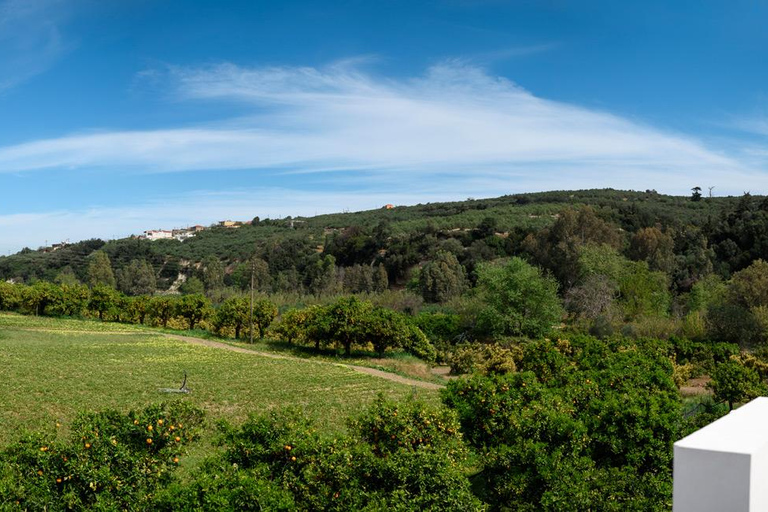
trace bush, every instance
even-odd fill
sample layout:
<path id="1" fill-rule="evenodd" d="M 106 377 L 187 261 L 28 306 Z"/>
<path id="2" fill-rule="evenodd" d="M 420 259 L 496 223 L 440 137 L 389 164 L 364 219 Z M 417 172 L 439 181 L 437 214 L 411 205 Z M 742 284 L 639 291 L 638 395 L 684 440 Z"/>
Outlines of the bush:
<path id="1" fill-rule="evenodd" d="M 601 341 L 586 336 L 568 340 L 531 342 L 525 345 L 517 372 L 455 380 L 449 383 L 444 395 L 445 404 L 457 411 L 466 438 L 478 451 L 484 466 L 478 477 L 478 488 L 484 489 L 484 499 L 501 509 L 529 511 L 540 510 L 591 510 L 598 504 L 601 510 L 668 510 L 671 505 L 672 479 L 672 443 L 679 438 L 681 425 L 681 399 L 672 379 L 672 365 L 658 345 L 615 340 Z"/>
<path id="2" fill-rule="evenodd" d="M 221 444 L 226 448 L 223 453 L 206 462 L 187 485 L 173 485 L 159 500 L 165 510 L 206 508 L 254 510 L 258 509 L 281 510 L 481 510 L 483 505 L 472 495 L 466 475 L 468 453 L 463 441 L 455 414 L 444 408 L 434 408 L 418 402 L 394 403 L 379 397 L 366 412 L 349 424 L 350 434 L 336 439 L 325 439 L 317 433 L 311 421 L 296 411 L 285 410 L 266 416 L 252 416 L 238 428 L 222 424 Z"/>
<path id="3" fill-rule="evenodd" d="M 418 327 L 409 324 L 408 329 L 408 333 L 403 346 L 404 349 L 411 354 L 427 362 L 434 362 L 437 358 L 437 351 L 434 346 L 425 335 Z"/>
<path id="4" fill-rule="evenodd" d="M 497 344 L 463 344 L 457 346 L 453 351 L 449 360 L 452 375 L 478 373 L 486 375 L 510 373 L 516 370 L 515 359 L 520 360 L 521 352 L 519 348 L 512 349 L 503 347 Z"/>
<path id="5" fill-rule="evenodd" d="M 136 510 L 149 509 L 155 492 L 170 480 L 170 475 L 177 466 L 182 447 L 198 435 L 203 416 L 203 412 L 180 401 L 166 405 L 156 405 L 139 412 L 132 412 L 126 415 L 113 411 L 80 415 L 74 423 L 69 440 L 59 440 L 54 433 L 25 434 L 21 439 L 4 450 L 0 456 L 0 502 L 16 504 L 20 510 L 123 509 Z"/>

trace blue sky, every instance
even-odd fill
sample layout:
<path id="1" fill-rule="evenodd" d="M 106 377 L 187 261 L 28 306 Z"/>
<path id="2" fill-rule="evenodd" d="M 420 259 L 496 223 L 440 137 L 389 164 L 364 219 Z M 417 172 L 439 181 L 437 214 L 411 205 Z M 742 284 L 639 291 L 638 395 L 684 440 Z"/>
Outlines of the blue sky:
<path id="1" fill-rule="evenodd" d="M 593 2 L 460 0 L 402 1 L 174 1 L 0 0 L 0 250 L 3 254 L 64 239 L 111 238 L 152 229 L 209 223 L 226 218 L 243 219 L 374 208 L 386 203 L 407 204 L 553 189 L 611 187 L 687 194 L 692 186 L 715 187 L 714 194 L 767 193 L 768 181 L 768 3 L 751 1 Z"/>

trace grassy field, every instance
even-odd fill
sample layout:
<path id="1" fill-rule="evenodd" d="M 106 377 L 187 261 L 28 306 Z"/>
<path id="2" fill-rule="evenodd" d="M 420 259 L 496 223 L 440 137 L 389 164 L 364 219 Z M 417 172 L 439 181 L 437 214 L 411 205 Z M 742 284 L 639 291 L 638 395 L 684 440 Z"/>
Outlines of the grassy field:
<path id="1" fill-rule="evenodd" d="M 380 392 L 391 397 L 403 397 L 413 393 L 412 387 L 369 376 L 326 362 L 275 359 L 189 344 L 143 328 L 111 323 L 0 314 L 0 445 L 11 441 L 22 426 L 38 427 L 60 421 L 66 425 L 78 411 L 113 408 L 124 411 L 179 397 L 205 409 L 211 419 L 226 418 L 236 421 L 242 419 L 250 412 L 260 412 L 283 406 L 298 406 L 319 420 L 318 424 L 330 434 L 343 429 L 347 417 L 358 412 Z M 187 395 L 165 394 L 159 389 L 178 387 L 186 370 L 191 393 Z M 418 395 L 431 403 L 438 400 L 437 392 L 419 389 Z"/>

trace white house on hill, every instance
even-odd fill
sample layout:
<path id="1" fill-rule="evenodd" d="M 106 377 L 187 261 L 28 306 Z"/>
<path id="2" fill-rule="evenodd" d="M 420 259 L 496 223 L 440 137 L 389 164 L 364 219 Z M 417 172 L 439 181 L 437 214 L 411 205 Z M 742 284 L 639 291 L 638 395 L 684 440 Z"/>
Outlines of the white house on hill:
<path id="1" fill-rule="evenodd" d="M 149 240 L 169 239 L 173 238 L 173 232 L 168 230 L 149 230 L 144 232 L 144 236 Z"/>

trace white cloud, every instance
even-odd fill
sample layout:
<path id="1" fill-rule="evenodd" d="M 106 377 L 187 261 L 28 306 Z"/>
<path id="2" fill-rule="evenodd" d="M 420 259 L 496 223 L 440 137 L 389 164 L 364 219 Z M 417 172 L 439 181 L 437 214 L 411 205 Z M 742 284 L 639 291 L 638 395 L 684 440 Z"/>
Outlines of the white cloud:
<path id="1" fill-rule="evenodd" d="M 623 186 L 633 178 L 623 174 L 624 170 L 641 175 L 659 174 L 688 183 L 702 174 L 715 178 L 725 171 L 751 174 L 744 164 L 689 137 L 660 130 L 615 115 L 539 98 L 508 80 L 494 77 L 475 67 L 456 61 L 432 67 L 422 78 L 393 80 L 362 73 L 354 64 L 340 63 L 324 69 L 288 67 L 244 68 L 229 64 L 200 69 L 177 68 L 171 71 L 178 96 L 187 101 L 236 102 L 243 105 L 247 116 L 192 128 L 79 134 L 0 148 L 0 168 L 10 172 L 49 168 L 76 168 L 131 169 L 153 172 L 181 171 L 200 169 L 286 169 L 295 171 L 362 170 L 367 173 L 400 171 L 417 174 L 452 173 L 460 177 L 472 174 L 516 177 L 517 173 L 531 168 L 528 178 L 551 183 L 549 189 L 566 179 L 592 176 L 597 180 L 583 181 L 582 186 Z"/>
<path id="2" fill-rule="evenodd" d="M 290 67 L 244 68 L 229 64 L 205 68 L 175 68 L 165 77 L 174 97 L 184 102 L 236 103 L 244 113 L 243 117 L 203 122 L 194 127 L 84 133 L 0 147 L 0 172 L 31 172 L 41 169 L 85 169 L 107 173 L 253 169 L 284 174 L 271 180 L 284 188 L 173 198 L 155 204 L 138 197 L 134 206 L 0 216 L 3 251 L 63 239 L 122 236 L 152 228 L 211 222 L 225 218 L 247 219 L 255 215 L 281 216 L 373 208 L 385 203 L 413 204 L 421 202 L 493 196 L 528 191 L 613 187 L 687 194 L 692 186 L 716 186 L 719 194 L 740 194 L 745 187 L 754 191 L 768 187 L 765 173 L 758 172 L 759 160 L 736 151 L 720 152 L 693 138 L 649 126 L 608 113 L 539 98 L 507 79 L 491 76 L 480 69 L 455 60 L 433 67 L 421 78 L 389 79 L 362 72 L 357 62 L 347 61 L 323 69 Z M 309 183 L 303 173 L 319 173 Z"/>

